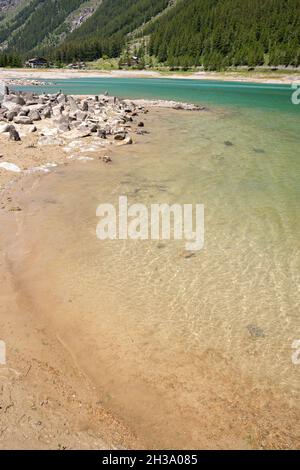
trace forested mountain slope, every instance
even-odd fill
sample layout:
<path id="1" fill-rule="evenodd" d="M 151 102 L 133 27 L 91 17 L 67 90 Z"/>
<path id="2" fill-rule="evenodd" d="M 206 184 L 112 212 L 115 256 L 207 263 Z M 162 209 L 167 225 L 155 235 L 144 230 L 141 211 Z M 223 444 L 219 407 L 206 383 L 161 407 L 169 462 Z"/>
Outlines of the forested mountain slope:
<path id="1" fill-rule="evenodd" d="M 101 5 L 101 0 L 35 0 L 27 1 L 23 0 L 15 14 L 7 21 L 3 20 L 0 24 L 0 43 L 4 44 L 9 50 L 13 50 L 22 54 L 30 54 L 44 47 L 50 47 L 59 43 L 61 38 L 64 39 L 67 34 L 72 31 L 72 22 L 68 22 L 68 17 L 76 12 L 79 19 L 81 15 L 81 9 L 85 9 L 90 10 L 92 14 L 100 3 Z M 74 21 L 76 25 L 76 15 Z M 81 26 L 79 21 L 78 26 Z"/>
<path id="2" fill-rule="evenodd" d="M 199 65 L 203 63 L 212 68 L 222 65 L 260 65 L 267 61 L 273 65 L 300 65 L 300 0 L 185 0 L 179 2 L 169 13 L 165 15 L 144 32 L 151 33 L 150 48 L 150 53 L 157 56 L 161 62 L 166 62 L 170 65 Z"/>
<path id="3" fill-rule="evenodd" d="M 104 0 L 96 11 L 81 27 L 71 34 L 57 52 L 56 57 L 63 61 L 67 61 L 71 60 L 75 57 L 93 60 L 105 55 L 112 57 L 116 57 L 121 54 L 122 49 L 125 45 L 127 35 L 154 17 L 168 6 L 170 0 Z"/>
<path id="4" fill-rule="evenodd" d="M 204 65 L 206 69 L 218 69 L 230 66 L 283 65 L 300 66 L 300 0 L 0 0 L 0 36 L 0 48 L 10 53 L 19 53 L 24 58 L 34 54 L 42 54 L 57 62 L 68 62 L 79 59 L 91 61 L 104 56 L 111 57 L 119 57 L 129 46 L 135 37 L 146 45 L 141 54 L 146 54 L 160 63 L 172 67 L 178 66 L 185 67 Z"/>

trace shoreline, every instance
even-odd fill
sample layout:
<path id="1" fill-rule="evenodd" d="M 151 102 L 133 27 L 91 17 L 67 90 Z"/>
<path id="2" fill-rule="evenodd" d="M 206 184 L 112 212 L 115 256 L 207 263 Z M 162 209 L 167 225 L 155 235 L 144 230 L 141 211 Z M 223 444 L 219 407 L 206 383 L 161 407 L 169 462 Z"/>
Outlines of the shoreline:
<path id="1" fill-rule="evenodd" d="M 111 163 L 110 154 L 112 149 L 122 145 L 134 144 L 137 137 L 147 134 L 144 123 L 138 119 L 144 119 L 150 109 L 165 109 L 194 112 L 207 111 L 206 107 L 181 102 L 166 100 L 129 99 L 119 100 L 118 98 L 99 95 L 98 99 L 104 103 L 104 111 L 107 107 L 109 113 L 115 113 L 115 118 L 108 118 L 112 123 L 107 137 L 102 138 L 97 135 L 97 130 L 90 127 L 96 124 L 98 117 L 92 113 L 90 123 L 86 124 L 85 117 L 82 108 L 83 104 L 93 107 L 96 103 L 94 95 L 68 95 L 66 100 L 71 99 L 71 105 L 76 107 L 82 121 L 78 121 L 79 127 L 73 127 L 73 121 L 69 119 L 69 113 L 60 110 L 57 102 L 51 118 L 38 117 L 30 123 L 16 124 L 15 117 L 11 120 L 0 120 L 0 144 L 4 151 L 0 153 L 0 194 L 5 189 L 7 184 L 18 180 L 24 176 L 32 173 L 41 174 L 49 173 L 53 168 L 79 160 L 86 162 L 101 158 L 104 163 Z M 114 102 L 119 103 L 122 108 L 127 107 L 128 117 L 124 113 L 118 121 L 118 110 L 113 110 Z M 17 142 L 10 140 L 9 127 L 13 127 L 22 138 Z M 38 94 L 13 92 L 13 96 L 36 96 L 35 101 L 44 100 L 43 96 Z M 36 104 L 28 107 L 34 110 L 29 112 L 35 113 L 40 105 Z M 64 95 L 56 94 L 49 94 L 50 100 L 54 97 L 59 97 L 63 100 Z M 103 121 L 101 125 L 107 128 L 108 124 Z M 87 125 L 88 129 L 84 128 L 82 132 L 78 130 Z M 120 133 L 120 140 L 115 140 Z M 77 140 L 78 146 L 74 146 Z M 67 107 L 71 106 L 67 103 Z"/>
<path id="2" fill-rule="evenodd" d="M 2 224 L 5 228 L 0 235 L 0 276 L 2 280 L 0 311 L 1 340 L 6 340 L 6 364 L 0 364 L 1 406 L 0 449 L 5 450 L 123 450 L 134 448 L 144 449 L 143 444 L 122 421 L 117 418 L 103 405 L 101 395 L 90 378 L 79 366 L 71 351 L 49 321 L 34 310 L 32 301 L 26 293 L 20 277 L 18 262 L 23 253 L 22 246 L 22 228 L 23 220 L 17 212 L 8 212 L 1 210 L 0 215 Z M 8 192 L 0 193 L 1 201 L 5 197 L 16 203 L 22 203 L 24 192 L 31 193 L 37 181 L 32 174 L 26 181 L 20 180 L 11 185 Z"/>
<path id="3" fill-rule="evenodd" d="M 22 137 L 20 142 L 11 141 L 5 133 L 0 133 L 0 165 L 4 162 L 21 169 L 17 172 L 0 167 L 0 217 L 5 230 L 1 231 L 0 266 L 0 274 L 2 281 L 2 299 L 0 307 L 1 340 L 5 340 L 7 352 L 7 365 L 0 364 L 0 379 L 3 384 L 1 399 L 4 414 L 1 419 L 0 440 L 0 449 L 51 449 L 55 450 L 76 449 L 113 450 L 132 449 L 144 449 L 144 444 L 125 424 L 103 405 L 102 396 L 91 379 L 79 366 L 67 344 L 57 333 L 47 319 L 35 314 L 32 301 L 26 294 L 18 270 L 19 259 L 24 255 L 22 250 L 23 200 L 25 193 L 30 194 L 36 184 L 42 184 L 40 179 L 53 171 L 51 170 L 82 160 L 83 164 L 91 160 L 98 161 L 103 168 L 109 161 L 104 160 L 104 155 L 118 152 L 118 141 L 107 147 L 92 148 L 92 140 L 96 137 L 88 136 L 76 138 L 80 148 L 71 147 L 74 140 L 69 141 L 70 149 L 59 145 L 38 146 L 38 140 L 46 129 L 49 133 L 48 138 L 58 139 L 60 134 L 50 136 L 57 126 L 54 117 L 33 122 L 37 129 L 34 133 L 27 130 L 33 124 L 18 124 L 0 121 L 0 126 L 12 124 Z M 89 99 L 94 101 L 94 97 L 74 97 L 73 108 L 76 102 L 80 113 L 83 101 Z M 137 114 L 141 114 L 142 109 L 132 108 Z M 80 159 L 82 153 L 87 156 Z M 25 96 L 23 93 L 14 96 Z M 63 145 L 68 146 L 66 140 Z M 112 101 L 111 97 L 106 99 Z"/>
<path id="4" fill-rule="evenodd" d="M 246 75 L 239 72 L 196 72 L 189 74 L 172 73 L 172 72 L 163 73 L 156 71 L 135 71 L 115 70 L 111 71 L 83 70 L 47 69 L 6 69 L 0 68 L 0 79 L 53 79 L 94 78 L 155 78 L 174 79 L 197 80 L 206 80 L 225 81 L 245 83 L 277 84 L 288 85 L 294 82 L 300 82 L 300 74 L 286 72 L 285 74 L 278 74 L 274 77 L 268 76 L 273 72 L 258 72 L 252 73 L 248 71 Z"/>

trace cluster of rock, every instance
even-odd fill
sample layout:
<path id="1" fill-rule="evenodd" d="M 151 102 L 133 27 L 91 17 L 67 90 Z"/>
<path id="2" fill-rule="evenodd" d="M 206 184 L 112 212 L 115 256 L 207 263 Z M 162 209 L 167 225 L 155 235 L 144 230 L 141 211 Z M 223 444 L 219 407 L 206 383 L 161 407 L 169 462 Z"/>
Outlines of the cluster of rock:
<path id="1" fill-rule="evenodd" d="M 70 96 L 60 93 L 39 95 L 25 92 L 12 93 L 7 88 L 0 109 L 0 132 L 9 132 L 11 140 L 19 141 L 21 137 L 17 129 L 27 127 L 27 132 L 36 132 L 40 133 L 39 145 L 62 145 L 67 141 L 78 139 L 93 135 L 101 139 L 109 139 L 120 144 L 132 144 L 130 133 L 133 122 L 137 119 L 139 114 L 148 112 L 143 106 L 137 106 L 133 103 L 120 100 L 115 97 L 110 97 L 105 95 L 85 98 Z M 135 132 L 142 133 L 143 121 L 138 121 Z M 47 120 L 48 127 L 42 126 L 39 121 Z"/>
<path id="2" fill-rule="evenodd" d="M 9 86 L 16 86 L 20 87 L 27 86 L 50 86 L 55 84 L 48 81 L 46 81 L 31 79 L 9 79 L 11 80 L 6 80 L 6 84 Z"/>
<path id="3" fill-rule="evenodd" d="M 201 106 L 190 103 L 180 102 L 169 100 L 149 100 L 139 99 L 134 101 L 137 106 L 149 106 L 154 107 L 169 108 L 178 110 L 193 111 L 207 111 L 207 108 L 205 106 Z"/>

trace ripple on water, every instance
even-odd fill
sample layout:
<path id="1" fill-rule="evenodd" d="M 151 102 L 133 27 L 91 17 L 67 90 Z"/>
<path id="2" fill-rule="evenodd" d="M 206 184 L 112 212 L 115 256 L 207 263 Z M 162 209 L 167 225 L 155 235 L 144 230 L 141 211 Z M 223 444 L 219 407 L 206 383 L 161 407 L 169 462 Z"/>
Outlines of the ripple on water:
<path id="1" fill-rule="evenodd" d="M 225 119 L 222 115 L 211 113 L 204 115 L 163 111 L 159 120 L 149 118 L 147 125 L 155 139 L 146 145 L 140 136 L 139 145 L 119 150 L 109 171 L 95 163 L 85 166 L 70 166 L 61 177 L 54 173 L 36 189 L 35 197 L 45 209 L 36 214 L 39 232 L 32 233 L 32 227 L 24 223 L 24 239 L 38 250 L 37 260 L 23 264 L 23 275 L 29 279 L 28 287 L 36 300 L 45 296 L 54 307 L 49 313 L 83 366 L 95 379 L 107 405 L 125 419 L 153 445 L 196 446 L 219 442 L 220 447 L 233 445 L 247 447 L 245 435 L 278 422 L 285 430 L 294 425 L 285 404 L 297 407 L 299 395 L 299 371 L 291 362 L 291 345 L 299 331 L 299 270 L 300 264 L 298 203 L 299 195 L 300 160 L 293 157 L 298 148 L 293 139 L 288 142 L 281 140 L 280 126 L 266 130 L 264 124 L 269 116 L 261 114 L 234 115 Z M 98 241 L 95 236 L 97 203 L 117 201 L 120 194 L 127 194 L 129 202 L 205 203 L 205 247 L 202 251 L 188 254 L 182 241 Z M 61 204 L 43 204 L 55 194 L 63 195 Z M 226 145 L 229 134 L 235 146 Z M 182 135 L 181 128 L 189 131 Z M 221 163 L 216 157 L 224 157 Z"/>

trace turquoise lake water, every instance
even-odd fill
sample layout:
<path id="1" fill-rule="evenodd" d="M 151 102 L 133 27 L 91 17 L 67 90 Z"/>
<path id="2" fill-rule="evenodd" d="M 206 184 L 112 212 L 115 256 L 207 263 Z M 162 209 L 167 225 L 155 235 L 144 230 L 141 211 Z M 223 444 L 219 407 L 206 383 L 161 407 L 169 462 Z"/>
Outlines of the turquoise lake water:
<path id="1" fill-rule="evenodd" d="M 205 80 L 170 79 L 118 78 L 80 78 L 78 79 L 71 79 L 55 80 L 55 86 L 43 86 L 39 89 L 46 92 L 55 92 L 60 90 L 68 94 L 101 94 L 107 91 L 111 95 L 126 98 L 164 99 L 219 106 L 234 106 L 256 108 L 260 108 L 277 111 L 282 111 L 299 114 L 300 106 L 291 105 L 291 85 L 264 84 L 229 82 Z M 24 87 L 21 89 L 36 90 L 36 87 Z"/>

